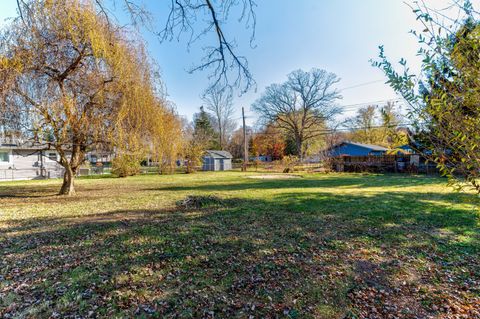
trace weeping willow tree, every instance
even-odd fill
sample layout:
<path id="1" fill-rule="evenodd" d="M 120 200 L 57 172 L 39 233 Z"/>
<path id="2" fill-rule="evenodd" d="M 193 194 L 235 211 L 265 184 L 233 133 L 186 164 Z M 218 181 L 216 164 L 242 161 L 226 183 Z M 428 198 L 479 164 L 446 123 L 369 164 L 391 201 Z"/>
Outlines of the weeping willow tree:
<path id="1" fill-rule="evenodd" d="M 151 119 L 165 110 L 163 102 L 155 94 L 149 65 L 141 41 L 134 39 L 97 10 L 92 0 L 32 0 L 23 2 L 22 15 L 14 20 L 1 31 L 0 56 L 0 113 L 5 114 L 19 114 L 9 124 L 22 128 L 24 135 L 37 143 L 54 148 L 60 155 L 59 162 L 65 170 L 61 194 L 70 195 L 75 193 L 74 179 L 87 151 L 98 144 L 108 145 L 116 150 L 120 156 L 129 155 L 136 159 L 142 155 L 146 146 L 144 140 L 153 132 Z"/>
<path id="2" fill-rule="evenodd" d="M 154 162 L 158 163 L 159 173 L 165 174 L 169 174 L 174 172 L 177 160 L 179 156 L 183 151 L 185 142 L 182 130 L 182 122 L 173 109 L 165 108 L 161 111 L 156 113 L 156 114 L 153 118 L 151 139 L 152 141 L 150 151 L 150 155 Z"/>
<path id="3" fill-rule="evenodd" d="M 115 129 L 110 139 L 111 143 L 115 150 L 116 157 L 113 162 L 113 169 L 116 174 L 122 177 L 138 174 L 140 168 L 140 162 L 148 157 L 157 164 L 160 173 L 170 173 L 174 171 L 176 161 L 183 149 L 182 123 L 174 108 L 161 94 L 155 94 L 161 84 L 158 78 L 153 75 L 152 66 L 140 61 L 148 61 L 148 57 L 142 49 L 137 53 L 139 62 L 126 66 L 125 70 L 130 76 L 123 84 L 121 90 L 125 102 L 119 111 L 115 125 Z"/>

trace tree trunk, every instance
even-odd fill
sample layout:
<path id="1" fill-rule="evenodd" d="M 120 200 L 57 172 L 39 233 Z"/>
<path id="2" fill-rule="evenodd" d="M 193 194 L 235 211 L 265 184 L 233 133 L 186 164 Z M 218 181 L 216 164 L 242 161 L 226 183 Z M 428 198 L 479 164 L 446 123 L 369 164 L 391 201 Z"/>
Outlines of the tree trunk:
<path id="1" fill-rule="evenodd" d="M 303 153 L 302 148 L 303 144 L 301 138 L 297 137 L 296 136 L 296 141 L 295 141 L 296 143 L 297 153 L 299 157 L 300 160 L 303 160 Z"/>
<path id="2" fill-rule="evenodd" d="M 59 164 L 63 166 L 65 170 L 63 179 L 63 183 L 59 193 L 59 195 L 66 195 L 68 196 L 75 195 L 75 191 L 74 182 L 79 165 L 84 161 L 86 148 L 85 143 L 85 138 L 79 137 L 75 134 L 71 142 L 72 146 L 71 153 L 72 154 L 68 157 L 65 150 L 61 147 L 66 144 L 59 143 L 55 145 L 55 150 L 59 153 L 60 157 Z M 61 140 L 57 135 L 56 139 Z"/>
<path id="3" fill-rule="evenodd" d="M 223 126 L 219 125 L 219 142 L 220 150 L 223 150 L 223 136 L 222 127 Z"/>
<path id="4" fill-rule="evenodd" d="M 70 196 L 75 194 L 75 190 L 74 183 L 75 175 L 73 171 L 70 167 L 66 168 L 65 169 L 64 177 L 63 179 L 63 183 L 60 191 L 60 195 L 66 195 Z"/>

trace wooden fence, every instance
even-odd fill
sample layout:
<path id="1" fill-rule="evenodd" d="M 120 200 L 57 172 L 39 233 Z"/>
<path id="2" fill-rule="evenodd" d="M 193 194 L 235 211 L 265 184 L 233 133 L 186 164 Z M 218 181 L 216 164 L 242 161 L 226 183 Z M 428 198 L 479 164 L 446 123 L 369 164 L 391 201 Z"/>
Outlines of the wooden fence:
<path id="1" fill-rule="evenodd" d="M 366 172 L 389 173 L 416 173 L 437 174 L 438 170 L 435 164 L 427 161 L 418 155 L 414 154 L 412 155 L 404 154 L 406 155 L 360 156 L 348 156 L 338 157 L 332 160 L 333 169 L 340 172 Z"/>

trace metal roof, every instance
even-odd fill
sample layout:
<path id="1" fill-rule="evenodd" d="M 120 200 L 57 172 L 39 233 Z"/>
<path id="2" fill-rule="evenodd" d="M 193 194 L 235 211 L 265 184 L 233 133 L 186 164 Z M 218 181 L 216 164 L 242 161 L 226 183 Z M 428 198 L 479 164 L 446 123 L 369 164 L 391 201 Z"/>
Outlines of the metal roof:
<path id="1" fill-rule="evenodd" d="M 361 147 L 370 149 L 376 151 L 386 151 L 389 149 L 381 146 L 371 144 L 367 144 L 359 143 L 349 141 L 345 141 L 342 143 L 345 143 L 355 145 Z"/>
<path id="2" fill-rule="evenodd" d="M 388 151 L 388 148 L 383 147 L 378 145 L 368 144 L 359 143 L 350 141 L 344 141 L 342 142 L 337 144 L 327 149 L 328 150 L 338 147 L 344 144 L 348 144 L 353 145 L 364 148 L 369 149 L 373 151 Z"/>
<path id="3" fill-rule="evenodd" d="M 207 150 L 206 153 L 210 156 L 214 158 L 228 158 L 230 159 L 234 157 L 227 151 L 215 150 Z"/>

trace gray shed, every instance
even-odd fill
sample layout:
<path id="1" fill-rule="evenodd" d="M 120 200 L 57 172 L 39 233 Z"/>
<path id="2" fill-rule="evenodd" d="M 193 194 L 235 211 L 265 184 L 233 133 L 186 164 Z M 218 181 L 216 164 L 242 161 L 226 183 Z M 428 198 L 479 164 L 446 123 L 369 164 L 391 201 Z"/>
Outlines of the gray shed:
<path id="1" fill-rule="evenodd" d="M 232 169 L 232 156 L 228 151 L 207 150 L 203 158 L 202 169 L 204 171 L 223 171 Z"/>

